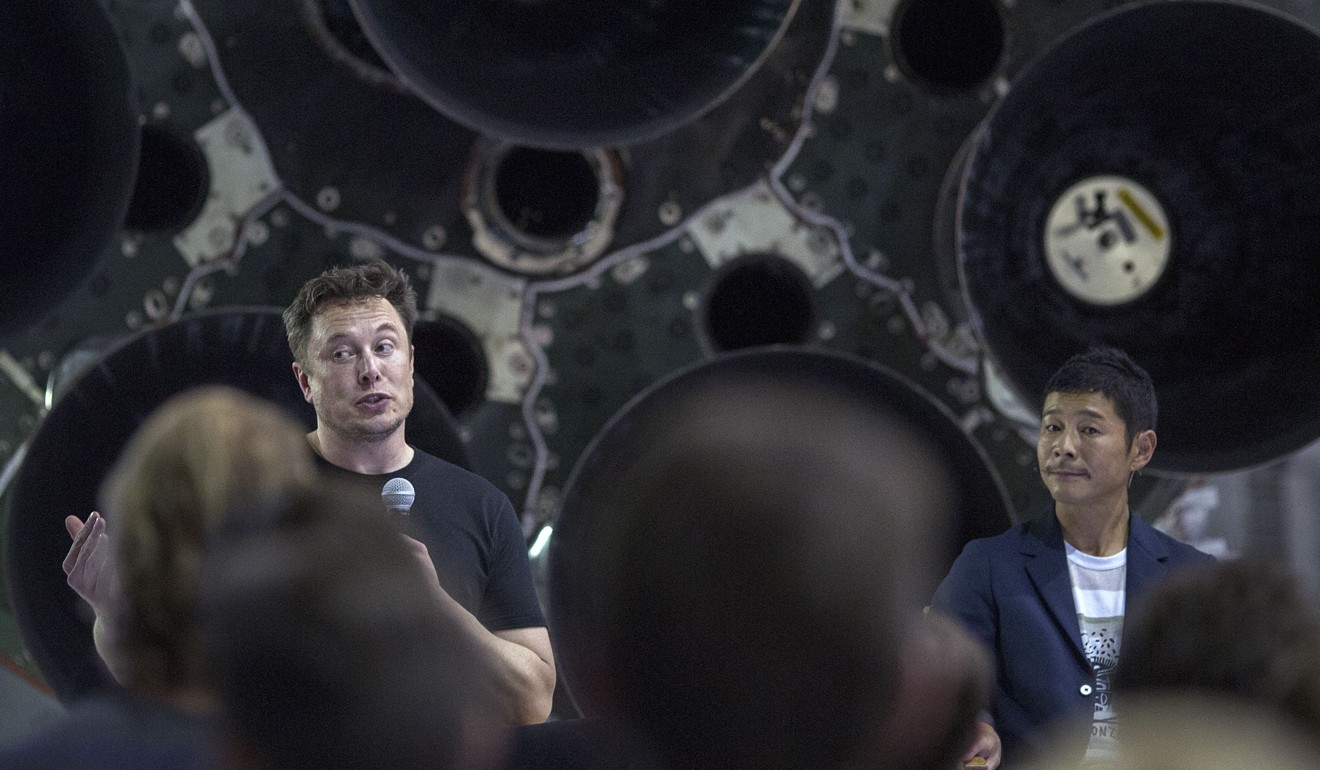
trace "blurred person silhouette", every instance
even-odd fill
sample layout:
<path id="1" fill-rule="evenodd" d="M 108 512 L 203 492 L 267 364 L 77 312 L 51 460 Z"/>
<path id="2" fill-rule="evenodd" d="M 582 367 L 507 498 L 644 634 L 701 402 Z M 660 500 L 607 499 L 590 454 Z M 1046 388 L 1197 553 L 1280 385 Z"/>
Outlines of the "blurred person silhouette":
<path id="1" fill-rule="evenodd" d="M 317 471 L 299 425 L 276 406 L 227 386 L 207 386 L 177 395 L 158 407 L 130 440 L 103 483 L 100 496 L 102 510 L 81 521 L 71 515 L 65 523 L 74 540 L 64 566 L 70 584 L 94 610 L 97 650 L 125 690 L 95 695 L 74 706 L 66 718 L 0 752 L 1 767 L 202 767 L 210 749 L 210 718 L 215 700 L 205 683 L 194 614 L 201 549 L 229 508 L 259 500 L 277 499 L 313 482 Z"/>
<path id="2" fill-rule="evenodd" d="M 222 535 L 214 539 L 203 566 L 199 616 L 209 673 L 220 701 L 225 744 L 223 767 L 233 770 L 295 770 L 332 767 L 446 770 L 497 767 L 506 739 L 489 692 L 480 686 L 478 648 L 434 597 L 437 589 L 393 521 L 379 513 L 379 497 L 329 478 L 321 489 L 279 506 L 258 506 L 232 518 Z"/>
<path id="3" fill-rule="evenodd" d="M 868 745 L 858 755 L 876 758 L 869 766 L 897 770 L 950 770 L 963 767 L 961 760 L 971 743 L 979 715 L 988 705 L 994 681 L 993 665 L 984 649 L 955 623 L 939 615 L 923 614 L 908 629 L 900 643 L 895 703 Z M 505 770 L 640 770 L 648 765 L 631 751 L 625 737 L 610 722 L 568 719 L 516 728 Z"/>
<path id="4" fill-rule="evenodd" d="M 570 487 L 553 543 L 551 594 L 560 649 L 573 660 L 572 694 L 586 712 L 627 736 L 637 766 L 655 764 L 682 770 L 873 767 L 911 758 L 894 741 L 903 643 L 931 586 L 931 540 L 949 523 L 950 474 L 933 448 L 903 417 L 804 371 L 792 376 L 737 372 L 698 379 L 658 406 L 629 415 L 593 457 L 601 464 Z"/>
<path id="5" fill-rule="evenodd" d="M 1277 566 L 1253 561 L 1235 561 L 1195 566 L 1172 576 L 1149 594 L 1135 608 L 1123 641 L 1125 655 L 1119 662 L 1113 684 L 1119 705 L 1138 696 L 1168 692 L 1193 696 L 1200 694 L 1233 697 L 1288 718 L 1315 741 L 1320 742 L 1320 616 L 1304 595 L 1294 575 Z"/>
<path id="6" fill-rule="evenodd" d="M 1213 558 L 1156 530 L 1130 511 L 1128 493 L 1133 476 L 1148 464 L 1156 448 L 1157 397 L 1150 376 L 1123 351 L 1098 346 L 1068 359 L 1046 383 L 1037 446 L 1039 474 L 1054 503 L 1046 510 L 1027 513 L 1023 521 L 1002 534 L 968 542 L 933 597 L 931 607 L 956 619 L 990 651 L 998 667 L 995 693 L 968 756 L 984 758 L 990 770 L 1002 763 L 1011 768 L 1028 756 L 1047 727 L 1061 721 L 1072 727 L 1075 752 L 1094 758 L 1110 754 L 1123 721 L 1111 698 L 1110 683 L 1115 664 L 1130 654 L 1121 645 L 1126 607 L 1174 569 Z"/>

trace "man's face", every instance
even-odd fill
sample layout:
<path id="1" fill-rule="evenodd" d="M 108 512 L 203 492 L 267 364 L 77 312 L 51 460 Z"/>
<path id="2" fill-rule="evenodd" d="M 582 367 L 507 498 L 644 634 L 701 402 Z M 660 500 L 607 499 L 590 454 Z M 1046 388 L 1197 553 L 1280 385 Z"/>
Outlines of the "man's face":
<path id="1" fill-rule="evenodd" d="M 1067 393 L 1053 392 L 1046 395 L 1037 447 L 1037 459 L 1042 480 L 1056 502 L 1071 505 L 1124 500 L 1131 473 L 1146 465 L 1154 451 L 1155 433 L 1151 429 L 1138 434 L 1129 445 L 1124 421 L 1119 417 L 1111 399 L 1100 393 Z"/>
<path id="2" fill-rule="evenodd" d="M 413 405 L 413 351 L 400 316 L 389 302 L 380 297 L 359 302 L 335 302 L 322 307 L 314 316 L 308 342 L 305 367 L 295 362 L 293 369 L 306 400 L 314 406 L 319 425 L 354 441 L 377 441 L 385 439 L 401 428 Z"/>

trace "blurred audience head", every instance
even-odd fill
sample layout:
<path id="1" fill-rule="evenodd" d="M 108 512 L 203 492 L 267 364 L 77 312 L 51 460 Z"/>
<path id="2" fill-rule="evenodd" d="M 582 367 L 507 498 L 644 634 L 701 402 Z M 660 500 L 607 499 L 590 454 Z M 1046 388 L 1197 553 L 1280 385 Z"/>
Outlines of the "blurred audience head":
<path id="1" fill-rule="evenodd" d="M 1118 708 L 1130 694 L 1170 691 L 1215 693 L 1238 698 L 1285 713 L 1320 740 L 1320 620 L 1291 574 L 1275 566 L 1244 560 L 1200 565 L 1174 572 L 1137 605 L 1127 621 L 1120 659 L 1113 681 Z"/>
<path id="2" fill-rule="evenodd" d="M 101 488 L 101 507 L 111 525 L 121 597 L 112 620 L 117 671 L 132 690 L 165 696 L 200 685 L 202 666 L 194 619 L 199 563 L 204 542 L 231 508 L 260 500 L 278 499 L 313 482 L 316 472 L 304 429 L 275 405 L 227 386 L 206 386 L 175 396 L 158 408 L 133 436 Z"/>
<path id="3" fill-rule="evenodd" d="M 671 765 L 686 768 L 822 768 L 844 765 L 874 744 L 898 694 L 900 650 L 908 624 L 920 614 L 918 600 L 933 588 L 931 533 L 948 523 L 949 475 L 931 446 L 907 422 L 884 407 L 803 377 L 717 378 L 692 387 L 661 409 L 630 421 L 604 461 L 608 467 L 580 489 L 572 516 L 590 531 L 572 548 L 556 550 L 555 559 L 572 553 L 583 606 L 559 616 L 577 665 L 574 693 L 595 713 L 619 717 Z"/>
<path id="4" fill-rule="evenodd" d="M 297 497 L 287 505 L 255 507 L 234 519 L 208 552 L 200 601 L 200 616 L 212 681 L 220 698 L 222 718 L 229 737 L 228 767 L 273 770 L 335 767 L 444 768 L 483 768 L 498 760 L 504 736 L 474 681 L 477 650 L 442 606 L 414 556 L 376 497 L 325 480 L 322 490 Z"/>

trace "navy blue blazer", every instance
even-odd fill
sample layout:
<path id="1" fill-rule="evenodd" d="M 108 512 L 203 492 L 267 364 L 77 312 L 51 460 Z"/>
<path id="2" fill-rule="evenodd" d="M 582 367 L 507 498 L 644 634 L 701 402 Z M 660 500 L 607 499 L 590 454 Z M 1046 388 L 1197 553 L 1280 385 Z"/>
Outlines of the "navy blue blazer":
<path id="1" fill-rule="evenodd" d="M 1060 524 L 1052 511 L 1000 534 L 968 543 L 935 593 L 931 608 L 955 618 L 990 650 L 997 668 L 997 682 L 989 712 L 1003 744 L 1003 768 L 1013 770 L 1011 763 L 1025 759 L 1043 737 L 1058 737 L 1041 729 L 1069 719 L 1078 723 L 1076 748 L 1079 759 L 1086 746 L 1093 712 L 1095 675 L 1083 649 Z M 1135 515 L 1130 520 L 1127 559 L 1126 606 L 1130 608 L 1149 587 L 1174 567 L 1206 561 L 1214 558 L 1159 532 Z"/>

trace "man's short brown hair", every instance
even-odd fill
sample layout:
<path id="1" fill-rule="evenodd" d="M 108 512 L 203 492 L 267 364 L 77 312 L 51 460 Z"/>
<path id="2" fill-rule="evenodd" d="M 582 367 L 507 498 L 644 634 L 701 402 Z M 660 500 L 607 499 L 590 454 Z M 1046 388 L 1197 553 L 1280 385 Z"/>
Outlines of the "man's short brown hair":
<path id="1" fill-rule="evenodd" d="M 398 312 L 410 341 L 418 314 L 417 295 L 407 274 L 378 258 L 358 264 L 332 268 L 305 283 L 283 314 L 285 329 L 295 361 L 304 363 L 309 338 L 314 317 L 326 305 L 337 303 L 356 303 L 378 298 L 388 301 Z"/>

